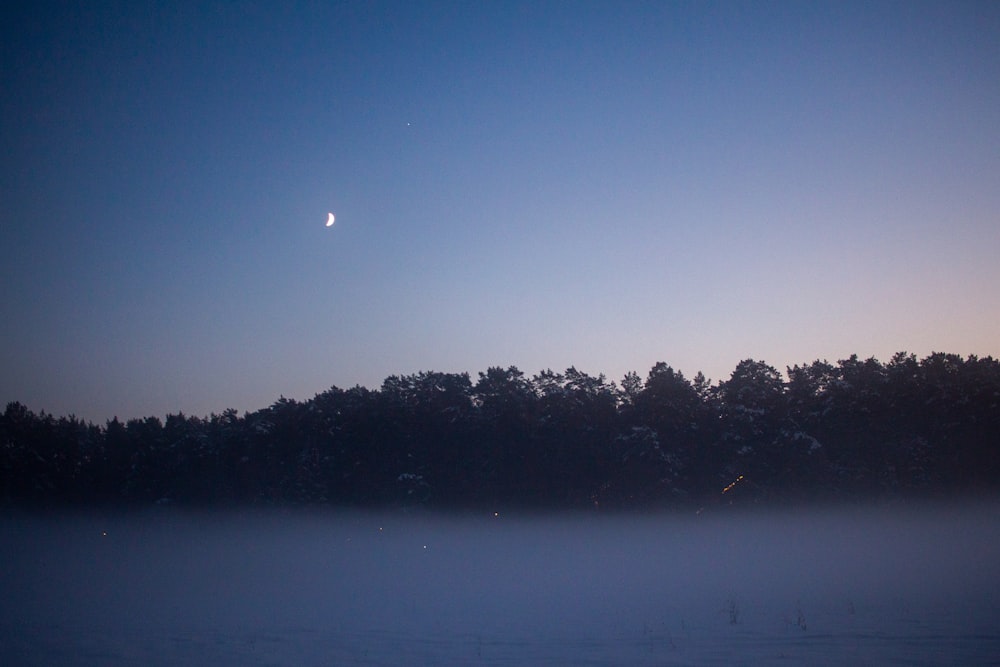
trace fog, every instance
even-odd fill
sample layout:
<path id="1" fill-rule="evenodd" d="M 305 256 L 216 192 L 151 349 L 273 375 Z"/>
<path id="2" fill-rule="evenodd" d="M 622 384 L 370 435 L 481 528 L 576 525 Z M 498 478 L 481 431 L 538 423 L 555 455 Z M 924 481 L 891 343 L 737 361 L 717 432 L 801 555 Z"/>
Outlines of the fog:
<path id="1" fill-rule="evenodd" d="M 988 662 L 1000 654 L 1000 504 L 978 503 L 909 507 L 686 515 L 437 516 L 422 514 L 282 511 L 194 513 L 167 509 L 126 515 L 105 513 L 49 515 L 7 513 L 0 521 L 0 665 L 148 665 L 649 664 L 967 664 Z"/>

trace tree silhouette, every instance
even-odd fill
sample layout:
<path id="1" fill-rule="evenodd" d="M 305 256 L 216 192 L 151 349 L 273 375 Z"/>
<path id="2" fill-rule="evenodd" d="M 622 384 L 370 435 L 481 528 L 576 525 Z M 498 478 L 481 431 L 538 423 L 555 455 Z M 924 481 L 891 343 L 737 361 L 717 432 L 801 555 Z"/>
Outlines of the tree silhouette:
<path id="1" fill-rule="evenodd" d="M 0 504 L 36 506 L 175 503 L 201 505 L 333 504 L 339 506 L 415 506 L 490 509 L 515 506 L 564 508 L 701 507 L 739 503 L 991 493 L 1000 490 L 1000 364 L 994 359 L 934 353 L 922 360 L 900 351 L 887 363 L 852 356 L 834 364 L 819 360 L 787 368 L 787 381 L 774 367 L 752 359 L 741 361 L 730 377 L 714 386 L 699 373 L 692 382 L 663 362 L 654 365 L 643 382 L 636 373 L 627 373 L 620 386 L 572 367 L 561 373 L 545 370 L 529 379 L 515 367 L 489 367 L 473 384 L 468 374 L 432 372 L 388 376 L 379 389 L 333 387 L 304 402 L 282 397 L 266 408 L 240 416 L 233 409 L 204 418 L 175 414 L 94 425 L 71 416 L 57 418 L 12 401 L 0 417 Z"/>

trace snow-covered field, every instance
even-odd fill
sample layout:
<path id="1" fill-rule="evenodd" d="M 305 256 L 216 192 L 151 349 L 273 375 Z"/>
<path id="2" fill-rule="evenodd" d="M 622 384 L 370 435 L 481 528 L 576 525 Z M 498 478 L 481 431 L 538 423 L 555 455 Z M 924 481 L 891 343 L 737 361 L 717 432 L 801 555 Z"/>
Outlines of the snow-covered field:
<path id="1" fill-rule="evenodd" d="M 54 516 L 10 514 L 0 517 L 0 665 L 693 665 L 774 664 L 879 665 L 1000 664 L 1000 505 L 976 504 L 916 508 L 704 515 L 510 517 L 505 515 L 446 518 L 425 515 L 295 512 L 194 514 L 169 510 L 127 515 L 97 514 Z"/>

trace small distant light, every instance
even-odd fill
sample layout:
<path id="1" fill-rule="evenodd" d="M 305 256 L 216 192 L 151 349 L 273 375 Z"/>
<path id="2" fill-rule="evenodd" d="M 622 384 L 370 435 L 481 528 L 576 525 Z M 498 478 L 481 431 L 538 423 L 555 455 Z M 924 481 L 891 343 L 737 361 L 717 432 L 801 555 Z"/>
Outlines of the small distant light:
<path id="1" fill-rule="evenodd" d="M 744 477 L 743 475 L 739 475 L 735 480 L 724 488 L 721 492 L 724 494 L 731 490 L 738 482 L 742 481 Z"/>
<path id="2" fill-rule="evenodd" d="M 425 549 L 427 549 L 427 545 L 423 545 L 423 549 L 427 550 Z"/>
<path id="3" fill-rule="evenodd" d="M 498 512 L 494 512 L 494 517 L 498 517 L 499 515 L 499 513 Z"/>
<path id="4" fill-rule="evenodd" d="M 107 532 L 106 531 L 102 531 L 102 536 L 106 537 L 107 536 Z"/>

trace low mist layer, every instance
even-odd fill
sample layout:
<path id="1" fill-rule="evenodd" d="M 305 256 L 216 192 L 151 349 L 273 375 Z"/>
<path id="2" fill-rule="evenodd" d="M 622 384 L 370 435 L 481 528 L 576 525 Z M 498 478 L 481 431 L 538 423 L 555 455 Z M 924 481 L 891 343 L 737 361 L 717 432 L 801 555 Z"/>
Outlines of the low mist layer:
<path id="1" fill-rule="evenodd" d="M 791 659 L 804 664 L 935 664 L 944 660 L 967 664 L 998 655 L 1000 640 L 994 621 L 1000 608 L 1000 525 L 997 505 L 978 504 L 878 510 L 599 518 L 592 516 L 513 517 L 494 515 L 447 518 L 426 515 L 350 513 L 151 513 L 127 515 L 8 516 L 1 521 L 3 553 L 0 661 L 6 664 L 122 665 L 127 664 L 299 665 L 352 664 L 715 664 Z"/>

